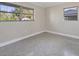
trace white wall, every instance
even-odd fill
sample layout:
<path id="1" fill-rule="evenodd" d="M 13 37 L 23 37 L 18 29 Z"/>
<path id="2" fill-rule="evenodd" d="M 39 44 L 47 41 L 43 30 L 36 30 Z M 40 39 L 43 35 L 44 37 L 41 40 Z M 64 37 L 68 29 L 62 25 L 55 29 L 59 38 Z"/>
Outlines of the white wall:
<path id="1" fill-rule="evenodd" d="M 0 22 L 0 43 L 12 40 L 17 38 L 26 36 L 34 33 L 46 30 L 54 32 L 65 33 L 65 34 L 69 34 L 77 36 L 79 36 L 79 18 L 78 21 L 68 21 L 64 20 L 64 14 L 63 16 L 64 12 L 63 14 L 63 8 L 77 6 L 79 6 L 79 3 L 66 3 L 56 6 L 45 9 L 31 4 L 29 3 L 20 2 L 18 3 L 19 2 L 15 3 L 14 1 L 14 4 L 22 5 L 27 7 L 34 8 L 34 21 L 30 21 L 20 22 Z"/>
<path id="2" fill-rule="evenodd" d="M 47 20 L 46 25 L 47 23 L 46 28 L 46 29 L 53 32 L 57 32 L 67 34 L 78 36 L 79 36 L 79 15 L 78 16 L 78 21 L 70 21 L 64 20 L 64 15 L 63 8 L 70 7 L 78 6 L 79 8 L 79 3 L 63 3 L 65 4 L 58 5 L 53 7 L 47 8 L 46 13 L 47 11 Z M 78 13 L 79 14 L 79 10 Z"/>
<path id="3" fill-rule="evenodd" d="M 17 38 L 26 36 L 34 33 L 39 32 L 44 30 L 44 24 L 45 26 L 44 21 L 45 16 L 44 15 L 45 13 L 43 8 L 35 6 L 29 3 L 20 2 L 18 3 L 19 2 L 15 3 L 14 1 L 14 4 L 17 4 L 22 5 L 28 7 L 34 8 L 34 21 L 30 21 L 18 22 L 0 22 L 0 43 L 12 40 Z"/>

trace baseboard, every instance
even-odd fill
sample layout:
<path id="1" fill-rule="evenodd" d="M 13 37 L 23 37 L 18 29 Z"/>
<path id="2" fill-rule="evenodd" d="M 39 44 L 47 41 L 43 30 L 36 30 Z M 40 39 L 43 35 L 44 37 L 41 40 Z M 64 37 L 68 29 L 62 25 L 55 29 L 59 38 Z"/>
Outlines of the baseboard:
<path id="1" fill-rule="evenodd" d="M 37 32 L 33 34 L 22 37 L 15 39 L 14 39 L 10 41 L 0 43 L 0 47 L 1 47 L 11 44 L 24 39 L 27 38 L 40 34 L 44 32 L 45 31 L 39 31 L 41 32 Z"/>
<path id="2" fill-rule="evenodd" d="M 50 31 L 46 31 L 46 32 L 59 35 L 68 37 L 76 39 L 79 39 L 79 36 L 78 36 L 67 34 L 56 32 Z"/>
<path id="3" fill-rule="evenodd" d="M 0 47 L 2 47 L 16 42 L 24 39 L 27 38 L 40 34 L 44 32 L 46 32 L 59 35 L 68 37 L 72 38 L 79 39 L 79 36 L 78 36 L 67 34 L 56 32 L 49 31 L 45 30 L 45 31 L 36 32 L 36 33 L 22 37 L 15 39 L 14 39 L 10 41 L 0 43 Z"/>

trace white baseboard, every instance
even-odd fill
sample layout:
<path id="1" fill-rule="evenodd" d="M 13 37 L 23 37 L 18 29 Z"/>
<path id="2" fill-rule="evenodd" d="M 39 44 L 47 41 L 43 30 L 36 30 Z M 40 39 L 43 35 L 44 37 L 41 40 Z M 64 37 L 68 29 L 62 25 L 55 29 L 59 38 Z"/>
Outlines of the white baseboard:
<path id="1" fill-rule="evenodd" d="M 79 39 L 79 36 L 78 36 L 67 34 L 56 32 L 49 31 L 45 30 L 46 31 L 41 31 L 33 34 L 22 37 L 15 39 L 14 39 L 10 41 L 0 43 L 0 47 L 2 47 L 16 42 L 24 39 L 27 38 L 40 34 L 44 32 L 46 32 L 59 35 L 68 37 L 72 38 Z"/>
<path id="2" fill-rule="evenodd" d="M 59 35 L 68 37 L 72 38 L 79 39 L 79 36 L 78 36 L 67 34 L 57 32 L 47 31 L 46 32 Z"/>
<path id="3" fill-rule="evenodd" d="M 14 39 L 10 41 L 0 43 L 0 47 L 1 47 L 11 44 L 24 39 L 27 38 L 40 34 L 44 32 L 45 31 L 42 31 L 29 35 L 22 37 L 15 39 Z"/>

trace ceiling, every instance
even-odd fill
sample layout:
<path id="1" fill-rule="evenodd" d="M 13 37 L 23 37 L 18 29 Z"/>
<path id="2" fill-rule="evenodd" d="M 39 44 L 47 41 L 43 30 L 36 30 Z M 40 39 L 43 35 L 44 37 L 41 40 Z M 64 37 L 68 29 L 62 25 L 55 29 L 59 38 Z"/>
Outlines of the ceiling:
<path id="1" fill-rule="evenodd" d="M 51 7 L 57 5 L 65 3 L 63 2 L 31 2 L 31 4 L 33 4 L 37 6 L 44 7 L 44 8 Z"/>

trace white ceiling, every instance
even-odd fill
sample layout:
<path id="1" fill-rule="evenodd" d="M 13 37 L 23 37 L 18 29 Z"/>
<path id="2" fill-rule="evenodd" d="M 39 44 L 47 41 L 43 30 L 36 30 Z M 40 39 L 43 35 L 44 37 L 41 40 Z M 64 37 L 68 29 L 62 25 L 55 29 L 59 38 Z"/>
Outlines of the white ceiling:
<path id="1" fill-rule="evenodd" d="M 53 6 L 65 3 L 63 2 L 30 2 L 33 4 L 37 6 L 44 7 L 44 8 Z"/>

